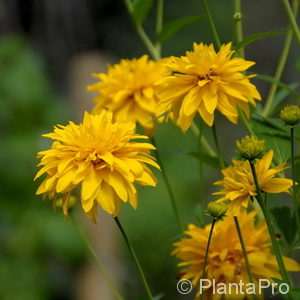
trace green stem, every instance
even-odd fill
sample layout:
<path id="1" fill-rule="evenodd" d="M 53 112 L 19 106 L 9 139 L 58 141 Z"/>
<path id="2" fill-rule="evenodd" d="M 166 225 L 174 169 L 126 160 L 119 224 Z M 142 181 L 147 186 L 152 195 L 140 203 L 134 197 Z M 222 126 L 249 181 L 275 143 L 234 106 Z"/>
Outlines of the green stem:
<path id="1" fill-rule="evenodd" d="M 280 273 L 284 282 L 288 284 L 291 289 L 293 287 L 290 280 L 285 267 L 282 256 L 276 237 L 272 224 L 272 222 L 268 212 L 265 207 L 262 196 L 255 168 L 255 166 L 252 161 L 249 161 L 257 193 L 257 199 L 262 209 L 266 222 L 273 248 L 274 253 L 276 258 Z M 291 294 L 290 292 L 288 293 L 289 299 L 293 299 Z"/>
<path id="2" fill-rule="evenodd" d="M 293 189 L 293 197 L 295 209 L 295 215 L 296 219 L 297 229 L 298 234 L 300 234 L 300 224 L 299 211 L 297 198 L 296 189 L 296 181 L 295 162 L 294 143 L 294 127 L 291 127 L 290 133 L 291 149 L 291 153 L 292 171 Z"/>
<path id="3" fill-rule="evenodd" d="M 208 254 L 210 245 L 213 232 L 216 221 L 216 219 L 213 219 L 213 221 L 211 225 L 210 231 L 207 244 L 206 250 L 204 258 L 202 274 L 201 278 L 204 279 L 205 279 L 206 275 L 206 269 L 208 258 Z M 204 299 L 203 298 L 203 293 L 201 293 L 200 296 L 200 300 Z"/>
<path id="4" fill-rule="evenodd" d="M 175 197 L 173 192 L 167 175 L 162 161 L 160 155 L 158 148 L 155 141 L 154 137 L 152 137 L 151 140 L 156 149 L 155 153 L 157 160 L 157 161 L 161 168 L 161 172 L 170 198 L 173 209 L 177 223 L 179 229 L 182 233 L 184 230 L 184 229 L 180 216 L 178 208 L 176 202 Z"/>
<path id="5" fill-rule="evenodd" d="M 299 43 L 300 46 L 300 31 L 298 26 L 296 20 L 295 16 L 289 2 L 289 0 L 282 0 L 282 3 L 286 12 L 290 23 L 293 30 L 298 43 Z"/>
<path id="6" fill-rule="evenodd" d="M 219 141 L 216 129 L 215 122 L 212 127 L 213 133 L 214 138 L 217 152 L 219 160 L 220 166 L 221 169 L 225 169 L 225 166 L 223 157 Z"/>
<path id="7" fill-rule="evenodd" d="M 202 146 L 200 142 L 202 138 L 202 131 L 200 128 L 199 132 L 198 143 L 199 163 L 199 173 L 200 177 L 199 184 L 199 190 L 201 209 L 201 226 L 204 226 L 205 224 L 205 214 L 204 209 L 206 205 L 205 204 L 205 196 L 204 198 L 205 192 L 205 184 L 203 171 Z"/>
<path id="8" fill-rule="evenodd" d="M 275 81 L 272 84 L 268 95 L 266 99 L 265 105 L 262 114 L 262 116 L 266 117 L 270 115 L 273 101 L 278 87 L 278 83 L 280 80 L 284 70 L 287 61 L 291 46 L 293 36 L 293 32 L 291 26 L 290 26 L 287 32 L 282 50 L 278 63 L 274 76 Z M 299 5 L 299 0 L 294 0 L 293 5 L 293 12 L 296 18 L 297 14 Z"/>
<path id="9" fill-rule="evenodd" d="M 249 261 L 247 252 L 243 237 L 239 222 L 237 216 L 234 216 L 234 220 L 237 231 L 241 246 L 243 254 L 245 261 L 246 268 L 249 280 L 250 283 L 254 283 L 253 275 L 252 274 Z M 254 298 L 256 299 L 256 294 L 254 294 Z"/>
<path id="10" fill-rule="evenodd" d="M 250 123 L 245 114 L 240 107 L 238 107 L 238 111 L 240 119 L 245 127 L 246 131 L 247 129 L 248 134 L 252 135 L 256 135 L 255 134 Z"/>
<path id="11" fill-rule="evenodd" d="M 243 34 L 242 19 L 241 0 L 234 0 L 234 15 L 236 22 L 236 28 L 235 26 L 236 32 L 236 42 L 238 43 L 243 40 Z M 244 58 L 245 57 L 244 48 L 239 49 L 239 53 L 240 57 Z"/>
<path id="12" fill-rule="evenodd" d="M 164 1 L 162 0 L 157 0 L 157 8 L 156 25 L 156 39 L 160 34 L 162 29 L 163 21 L 163 11 Z M 156 45 L 157 52 L 158 52 L 161 57 L 161 44 L 157 39 Z"/>
<path id="13" fill-rule="evenodd" d="M 103 277 L 107 283 L 113 293 L 118 300 L 124 300 L 124 299 L 121 295 L 112 281 L 106 270 L 104 266 L 97 255 L 91 244 L 87 238 L 85 234 L 81 228 L 78 224 L 76 220 L 72 215 L 71 219 L 74 226 L 77 230 L 85 245 L 87 249 L 88 249 L 96 264 Z"/>
<path id="14" fill-rule="evenodd" d="M 203 148 L 209 155 L 217 157 L 215 156 L 217 156 L 215 152 L 212 148 L 207 140 L 203 134 L 200 135 L 200 131 L 198 127 L 195 123 L 194 120 L 191 125 L 191 128 L 194 133 L 197 137 L 200 137 L 200 141 L 201 145 Z"/>
<path id="15" fill-rule="evenodd" d="M 207 16 L 208 18 L 212 33 L 214 37 L 216 44 L 219 50 L 221 48 L 221 44 L 219 36 L 217 32 L 216 27 L 212 18 L 208 5 L 206 0 L 202 0 L 203 5 Z"/>
<path id="16" fill-rule="evenodd" d="M 241 0 L 234 0 L 234 7 L 235 15 L 238 14 L 238 17 L 236 21 L 236 43 L 238 43 L 243 40 L 243 36 L 242 19 Z M 243 110 L 238 106 L 238 109 L 239 117 L 245 127 L 247 131 L 250 135 L 255 135 L 255 134 L 250 123 L 245 114 Z M 243 58 L 245 57 L 245 53 L 243 48 L 241 48 L 239 52 L 240 56 Z"/>
<path id="17" fill-rule="evenodd" d="M 133 21 L 137 32 L 144 44 L 155 61 L 160 59 L 160 54 L 159 52 L 150 39 L 144 30 L 141 24 L 135 22 L 134 17 L 134 13 L 133 6 L 131 0 L 124 0 L 124 2 L 128 11 L 128 12 L 131 17 Z"/>
<path id="18" fill-rule="evenodd" d="M 124 239 L 129 251 L 135 265 L 139 274 L 146 293 L 149 300 L 153 300 L 153 297 L 151 291 L 147 282 L 144 274 L 138 259 L 134 250 L 126 234 L 126 233 L 119 220 L 116 216 L 115 219 L 114 217 L 115 221 Z"/>

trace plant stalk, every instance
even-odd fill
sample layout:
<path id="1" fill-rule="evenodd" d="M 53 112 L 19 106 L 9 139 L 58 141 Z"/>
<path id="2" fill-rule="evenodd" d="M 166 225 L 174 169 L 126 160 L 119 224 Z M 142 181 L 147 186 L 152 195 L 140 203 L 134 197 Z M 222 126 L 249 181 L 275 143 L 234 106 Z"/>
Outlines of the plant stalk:
<path id="1" fill-rule="evenodd" d="M 127 10 L 135 26 L 137 32 L 147 49 L 154 60 L 159 60 L 160 58 L 160 54 L 158 50 L 154 45 L 146 33 L 141 24 L 135 22 L 133 15 L 134 15 L 133 6 L 131 0 L 124 0 Z"/>
<path id="2" fill-rule="evenodd" d="M 208 258 L 209 249 L 213 232 L 216 221 L 216 219 L 213 219 L 210 230 L 205 254 L 203 265 L 202 275 L 201 278 L 204 279 L 205 279 L 206 275 L 206 269 Z M 203 298 L 203 293 L 201 293 L 200 296 L 200 300 L 204 299 Z"/>
<path id="3" fill-rule="evenodd" d="M 299 237 L 300 231 L 300 225 L 299 210 L 297 198 L 296 187 L 296 178 L 295 165 L 294 140 L 294 126 L 292 126 L 290 130 L 290 135 L 291 149 L 291 153 L 292 171 L 293 189 L 293 197 L 295 209 L 295 214 L 297 229 L 298 235 Z"/>
<path id="4" fill-rule="evenodd" d="M 278 63 L 274 76 L 275 81 L 272 84 L 263 109 L 262 116 L 267 117 L 272 113 L 271 109 L 278 86 L 278 81 L 280 81 L 282 75 L 287 61 L 291 46 L 293 35 L 293 31 L 291 26 L 289 26 L 289 28 L 287 32 L 281 54 Z M 294 0 L 293 3 L 293 13 L 296 18 L 297 14 L 299 6 L 299 0 Z"/>
<path id="5" fill-rule="evenodd" d="M 216 27 L 213 20 L 206 0 L 202 0 L 203 5 L 208 19 L 209 21 L 210 27 L 214 38 L 218 49 L 222 48 L 221 47 L 221 44 L 219 36 L 217 32 Z"/>
<path id="6" fill-rule="evenodd" d="M 94 260 L 96 264 L 104 279 L 107 283 L 113 293 L 118 300 L 124 300 L 120 293 L 112 281 L 102 262 L 100 260 L 96 253 L 96 252 L 91 244 L 83 231 L 80 227 L 76 220 L 72 215 L 71 219 L 74 226 L 77 230 L 81 238 Z"/>
<path id="7" fill-rule="evenodd" d="M 175 198 L 169 179 L 167 175 L 162 161 L 160 155 L 158 148 L 155 141 L 154 137 L 151 138 L 152 143 L 156 148 L 155 154 L 157 159 L 157 161 L 161 168 L 161 172 L 170 198 L 173 209 L 178 227 L 181 232 L 185 231 L 184 230 L 184 229 L 180 216 L 178 208 L 176 202 Z"/>
<path id="8" fill-rule="evenodd" d="M 300 31 L 298 26 L 296 20 L 295 16 L 289 2 L 289 0 L 283 0 L 281 1 L 288 17 L 290 23 L 295 35 L 296 39 L 300 46 Z"/>
<path id="9" fill-rule="evenodd" d="M 224 169 L 225 167 L 224 161 L 220 145 L 218 137 L 215 122 L 212 127 L 213 133 L 214 138 L 217 152 L 219 160 L 220 168 L 220 169 Z"/>
<path id="10" fill-rule="evenodd" d="M 261 192 L 256 172 L 254 163 L 251 161 L 249 161 L 257 193 L 257 199 L 262 209 L 266 222 L 273 248 L 273 249 L 277 262 L 280 273 L 284 282 L 288 284 L 291 289 L 293 287 L 290 280 L 285 267 L 280 249 L 277 240 L 276 241 L 276 236 L 273 228 L 271 219 L 267 210 L 265 207 L 261 193 Z M 290 300 L 293 299 L 291 294 L 289 291 L 288 296 Z"/>
<path id="11" fill-rule="evenodd" d="M 254 284 L 254 281 L 250 266 L 250 265 L 246 248 L 243 237 L 239 222 L 237 216 L 234 216 L 234 220 L 237 231 L 241 246 L 243 254 L 245 261 L 246 268 L 249 280 L 249 282 Z M 254 294 L 254 299 L 257 299 L 256 294 Z"/>
<path id="12" fill-rule="evenodd" d="M 135 252 L 128 238 L 126 233 L 119 220 L 118 217 L 114 217 L 114 219 L 122 235 L 127 246 L 134 263 L 138 272 L 143 285 L 145 291 L 147 295 L 148 300 L 153 300 L 153 297 L 150 289 L 146 279 L 143 271 L 140 264 Z"/>

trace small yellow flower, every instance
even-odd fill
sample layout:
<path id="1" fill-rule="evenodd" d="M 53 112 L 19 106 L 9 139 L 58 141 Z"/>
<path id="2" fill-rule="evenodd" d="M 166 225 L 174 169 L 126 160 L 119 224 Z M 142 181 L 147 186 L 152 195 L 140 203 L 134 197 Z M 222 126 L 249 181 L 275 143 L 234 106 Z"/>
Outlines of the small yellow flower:
<path id="1" fill-rule="evenodd" d="M 287 125 L 294 126 L 300 123 L 300 107 L 297 105 L 286 105 L 280 112 L 280 119 Z"/>
<path id="2" fill-rule="evenodd" d="M 227 209 L 227 205 L 223 202 L 209 202 L 207 208 L 207 213 L 215 219 L 218 220 L 222 220 L 225 215 L 226 215 Z"/>
<path id="3" fill-rule="evenodd" d="M 236 124 L 238 120 L 238 106 L 242 109 L 249 118 L 250 113 L 248 104 L 256 105 L 255 99 L 261 100 L 260 95 L 256 88 L 249 80 L 253 75 L 247 76 L 242 73 L 256 63 L 239 58 L 232 58 L 234 51 L 230 49 L 231 43 L 222 46 L 219 52 L 216 52 L 212 44 L 208 46 L 201 43 L 199 44 L 194 43 L 194 51 L 186 52 L 186 55 L 181 57 L 171 57 L 166 65 L 173 74 L 162 80 L 165 85 L 161 93 L 162 100 L 158 107 L 158 113 L 170 112 L 173 119 L 184 132 L 189 128 L 194 117 L 198 113 L 209 126 L 212 126 L 214 119 L 214 113 L 217 109 L 232 122 Z"/>
<path id="4" fill-rule="evenodd" d="M 240 152 L 241 157 L 252 161 L 253 160 L 257 158 L 261 158 L 265 150 L 265 142 L 264 140 L 260 140 L 255 136 L 246 136 L 240 140 L 237 141 L 236 144 L 239 154 Z"/>
<path id="5" fill-rule="evenodd" d="M 81 202 L 84 212 L 92 221 L 96 222 L 97 208 L 99 204 L 107 213 L 117 216 L 122 202 L 127 202 L 136 209 L 137 203 L 137 192 L 133 184 L 137 183 L 148 186 L 156 186 L 156 179 L 145 163 L 160 168 L 148 151 L 156 148 L 152 145 L 131 140 L 148 138 L 143 135 L 135 134 L 135 123 L 112 123 L 112 113 L 104 110 L 98 115 L 91 115 L 86 112 L 82 123 L 78 125 L 71 122 L 66 126 L 59 125 L 55 127 L 54 132 L 42 135 L 54 140 L 50 149 L 37 153 L 41 161 L 38 166 L 43 166 L 36 175 L 35 179 L 46 173 L 46 177 L 37 190 L 37 194 L 47 195 L 55 202 L 57 193 L 62 195 L 63 212 L 67 215 L 71 192 L 81 184 Z"/>
<path id="6" fill-rule="evenodd" d="M 242 291 L 245 294 L 236 294 L 234 299 L 245 299 L 246 289 L 249 282 L 244 258 L 239 239 L 233 218 L 225 218 L 223 222 L 217 222 L 214 228 L 208 255 L 206 274 L 206 278 L 211 280 L 215 279 L 216 284 L 221 283 L 227 284 L 243 282 Z M 249 213 L 242 213 L 239 217 L 239 221 L 245 244 L 251 269 L 256 286 L 260 278 L 272 280 L 272 278 L 281 279 L 276 260 L 271 251 L 271 244 L 266 223 L 262 220 L 256 225 L 255 220 L 256 210 Z M 181 261 L 178 266 L 183 267 L 181 277 L 190 280 L 198 292 L 196 298 L 199 299 L 199 284 L 202 273 L 204 260 L 211 224 L 207 225 L 203 228 L 190 224 L 186 233 L 189 237 L 183 238 L 174 244 L 175 249 L 172 253 Z M 227 295 L 213 294 L 213 288 L 205 289 L 204 295 L 204 299 L 209 300 L 229 300 L 233 299 L 233 295 Z M 294 260 L 287 257 L 283 257 L 284 263 L 288 271 L 300 271 L 300 265 Z M 257 285 L 255 290 L 258 291 Z"/>
<path id="7" fill-rule="evenodd" d="M 249 161 L 232 160 L 233 165 L 226 168 L 222 171 L 224 178 L 221 180 L 214 183 L 214 185 L 218 185 L 224 187 L 221 191 L 213 193 L 216 195 L 225 195 L 217 201 L 228 201 L 230 202 L 228 210 L 228 214 L 238 215 L 243 209 L 248 207 L 248 203 L 251 196 L 256 196 L 257 193 Z M 273 151 L 271 150 L 266 153 L 262 159 L 258 159 L 255 164 L 255 169 L 260 187 L 263 192 L 272 193 L 288 192 L 288 190 L 292 185 L 292 180 L 284 178 L 274 178 L 275 175 L 286 168 L 284 163 L 272 168 L 270 168 L 273 156 Z"/>
<path id="8" fill-rule="evenodd" d="M 166 68 L 161 63 L 150 60 L 146 54 L 138 59 L 123 59 L 117 64 L 108 66 L 107 73 L 92 74 L 97 78 L 101 80 L 100 81 L 87 87 L 87 91 L 99 92 L 99 95 L 94 98 L 96 105 L 93 112 L 98 113 L 104 108 L 114 113 L 114 120 L 119 121 L 138 123 L 144 128 L 147 133 L 151 134 L 157 121 L 156 108 L 159 98 L 158 93 L 162 85 L 156 82 L 169 74 Z"/>

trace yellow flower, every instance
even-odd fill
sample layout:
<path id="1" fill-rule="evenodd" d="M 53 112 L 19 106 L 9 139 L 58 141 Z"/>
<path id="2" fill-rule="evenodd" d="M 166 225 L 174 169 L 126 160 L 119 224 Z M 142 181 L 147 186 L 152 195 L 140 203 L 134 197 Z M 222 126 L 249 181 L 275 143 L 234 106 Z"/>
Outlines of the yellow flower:
<path id="1" fill-rule="evenodd" d="M 233 165 L 226 168 L 222 171 L 224 178 L 221 180 L 214 183 L 216 185 L 224 186 L 222 190 L 213 194 L 218 195 L 223 195 L 225 196 L 217 201 L 231 201 L 228 209 L 230 214 L 238 215 L 241 209 L 248 207 L 248 203 L 251 196 L 256 196 L 257 194 L 255 185 L 250 166 L 249 161 L 244 161 L 232 160 Z M 271 150 L 266 153 L 262 159 L 258 159 L 255 164 L 255 168 L 257 175 L 260 187 L 263 192 L 272 193 L 288 192 L 288 190 L 292 185 L 292 180 L 284 178 L 274 178 L 275 175 L 286 168 L 284 163 L 272 168 L 270 168 L 273 156 L 273 151 Z"/>
<path id="2" fill-rule="evenodd" d="M 239 239 L 233 218 L 226 218 L 221 222 L 217 222 L 214 228 L 208 255 L 206 274 L 206 278 L 211 280 L 215 279 L 216 283 L 224 283 L 228 287 L 229 283 L 239 283 L 241 279 L 244 284 L 242 291 L 246 293 L 247 284 L 249 283 L 244 259 Z M 271 252 L 271 245 L 266 224 L 264 220 L 260 220 L 256 226 L 255 221 L 256 210 L 250 213 L 243 213 L 239 216 L 239 220 L 249 260 L 251 270 L 256 284 L 258 280 L 263 278 L 270 280 L 273 278 L 281 279 L 278 269 L 276 258 Z M 199 284 L 202 273 L 203 265 L 211 224 L 207 225 L 203 228 L 190 224 L 186 233 L 188 237 L 182 239 L 174 244 L 175 248 L 172 254 L 182 261 L 177 265 L 184 268 L 181 273 L 181 277 L 192 281 L 193 286 L 197 288 L 197 297 L 199 297 Z M 204 299 L 216 300 L 223 299 L 232 300 L 234 295 L 225 295 L 213 294 L 212 287 L 204 291 Z M 284 263 L 288 271 L 300 271 L 300 265 L 292 259 L 287 257 L 283 257 Z M 235 299 L 245 299 L 245 294 L 238 294 Z"/>
<path id="3" fill-rule="evenodd" d="M 173 72 L 173 76 L 169 76 L 162 80 L 165 85 L 161 93 L 162 100 L 158 108 L 158 113 L 160 114 L 167 111 L 171 111 L 171 116 L 177 124 L 185 132 L 190 126 L 195 114 L 199 113 L 203 120 L 210 126 L 213 126 L 215 109 L 219 111 L 229 119 L 232 123 L 237 123 L 238 119 L 238 106 L 242 109 L 249 118 L 249 113 L 248 103 L 255 105 L 255 99 L 261 100 L 260 95 L 256 88 L 249 80 L 254 75 L 248 76 L 241 73 L 256 63 L 239 58 L 231 58 L 234 52 L 231 49 L 231 43 L 222 46 L 219 52 L 216 53 L 212 44 L 208 46 L 194 43 L 194 51 L 186 52 L 186 56 L 170 58 L 166 66 Z"/>
<path id="4" fill-rule="evenodd" d="M 140 57 L 142 58 L 129 60 L 123 59 L 117 64 L 108 66 L 108 72 L 93 75 L 101 81 L 87 87 L 87 91 L 99 92 L 99 95 L 94 98 L 96 105 L 93 112 L 98 113 L 104 108 L 114 112 L 114 120 L 119 121 L 123 121 L 136 123 L 140 123 L 147 133 L 151 134 L 155 125 L 157 116 L 156 111 L 157 104 L 159 100 L 158 92 L 162 86 L 156 82 L 168 74 L 167 68 L 163 66 L 161 62 L 156 62 L 149 59 L 147 55 Z"/>
<path id="5" fill-rule="evenodd" d="M 54 140 L 50 149 L 37 153 L 41 161 L 38 166 L 43 166 L 37 174 L 35 179 L 46 173 L 47 177 L 38 188 L 37 193 L 47 195 L 55 202 L 56 194 L 62 194 L 63 210 L 67 215 L 70 196 L 75 187 L 81 184 L 81 202 L 84 211 L 92 221 L 96 222 L 97 208 L 99 204 L 107 213 L 117 216 L 122 202 L 127 202 L 136 209 L 137 203 L 137 192 L 134 186 L 135 183 L 150 186 L 156 186 L 156 179 L 145 163 L 159 168 L 148 151 L 156 148 L 152 144 L 132 141 L 134 139 L 148 139 L 143 135 L 135 134 L 135 123 L 112 123 L 112 113 L 104 110 L 99 115 L 91 115 L 86 112 L 82 123 L 78 125 L 71 122 L 66 126 L 59 125 L 55 127 L 54 132 L 42 135 Z"/>

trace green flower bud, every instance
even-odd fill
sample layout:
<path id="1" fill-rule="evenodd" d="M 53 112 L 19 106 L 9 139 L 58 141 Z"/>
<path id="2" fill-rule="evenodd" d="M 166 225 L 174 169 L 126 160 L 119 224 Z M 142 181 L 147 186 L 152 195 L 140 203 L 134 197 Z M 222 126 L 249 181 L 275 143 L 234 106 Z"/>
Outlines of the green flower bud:
<path id="1" fill-rule="evenodd" d="M 227 204 L 226 204 L 223 202 L 210 202 L 207 207 L 207 208 L 206 212 L 215 219 L 217 220 L 222 219 L 226 215 L 227 209 Z"/>
<path id="2" fill-rule="evenodd" d="M 237 141 L 236 144 L 239 154 L 244 158 L 248 160 L 253 160 L 257 158 L 261 158 L 265 150 L 265 142 L 264 140 L 260 140 L 255 136 L 246 136 L 240 140 Z"/>
<path id="3" fill-rule="evenodd" d="M 300 109 L 298 105 L 286 105 L 280 112 L 279 118 L 287 125 L 292 126 L 297 125 L 300 121 Z"/>

